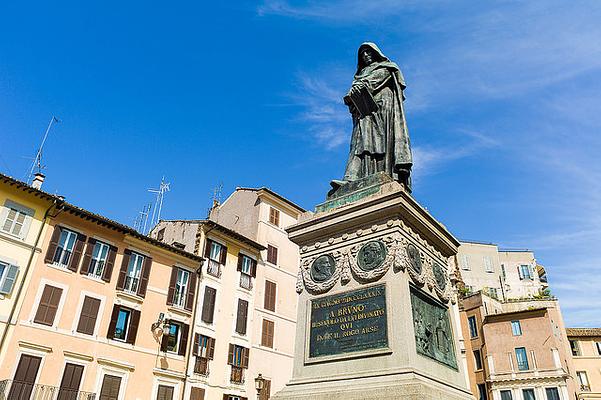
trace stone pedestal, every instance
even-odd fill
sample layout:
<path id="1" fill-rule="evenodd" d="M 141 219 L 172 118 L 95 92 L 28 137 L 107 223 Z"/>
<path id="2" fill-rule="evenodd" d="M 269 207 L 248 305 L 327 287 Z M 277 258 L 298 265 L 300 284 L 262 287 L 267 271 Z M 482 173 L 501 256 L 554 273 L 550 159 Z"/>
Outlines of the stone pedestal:
<path id="1" fill-rule="evenodd" d="M 317 213 L 307 213 L 300 222 L 288 229 L 289 237 L 301 248 L 301 263 L 297 285 L 299 300 L 293 377 L 283 390 L 271 398 L 279 400 L 392 399 L 446 400 L 473 399 L 469 390 L 460 350 L 462 346 L 453 276 L 454 266 L 449 260 L 457 253 L 458 241 L 407 193 L 402 186 L 381 176 L 361 186 L 361 193 L 343 193 L 343 200 L 330 195 L 327 202 L 317 206 Z"/>

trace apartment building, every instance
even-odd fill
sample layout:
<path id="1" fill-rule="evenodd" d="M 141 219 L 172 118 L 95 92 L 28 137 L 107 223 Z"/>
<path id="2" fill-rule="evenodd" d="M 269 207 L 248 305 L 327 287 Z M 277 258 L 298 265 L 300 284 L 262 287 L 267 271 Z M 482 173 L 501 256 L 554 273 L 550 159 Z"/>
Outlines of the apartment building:
<path id="1" fill-rule="evenodd" d="M 538 264 L 533 252 L 529 250 L 500 250 L 497 245 L 491 243 L 462 241 L 457 255 L 461 276 L 467 292 L 483 291 L 492 297 L 502 300 L 528 298 L 538 295 L 548 288 L 546 273 L 544 267 Z"/>
<path id="2" fill-rule="evenodd" d="M 190 381 L 204 390 L 208 398 L 239 399 L 252 398 L 256 395 L 254 379 L 260 375 L 265 379 L 265 386 L 260 395 L 260 399 L 265 400 L 284 386 L 291 377 L 294 349 L 297 298 L 295 290 L 298 267 L 298 247 L 289 240 L 284 229 L 296 222 L 303 209 L 269 189 L 238 188 L 223 204 L 214 204 L 208 220 L 162 221 L 151 231 L 151 236 L 170 244 L 174 244 L 197 254 L 204 254 L 208 261 L 203 269 L 202 284 L 216 291 L 218 313 L 212 331 L 208 331 L 210 325 L 205 324 L 201 316 L 197 328 L 200 334 L 198 348 L 203 349 L 207 340 L 203 336 L 215 341 L 234 346 L 227 348 L 228 359 L 210 361 L 210 371 L 226 371 L 217 375 L 213 372 L 206 373 L 204 377 L 195 375 L 189 377 Z M 243 243 L 255 263 L 250 286 L 236 258 L 236 251 Z M 248 303 L 248 317 L 245 335 L 240 335 L 236 330 L 241 315 L 236 312 L 238 299 L 242 294 Z M 231 254 L 221 266 L 221 275 L 216 274 L 219 259 L 217 245 L 225 246 Z M 237 355 L 240 348 L 244 348 L 241 358 L 245 363 L 243 384 L 239 383 L 238 367 L 230 361 L 241 359 Z M 199 310 L 212 302 L 210 295 L 207 299 L 199 296 Z M 228 303 L 229 311 L 225 308 Z"/>
<path id="3" fill-rule="evenodd" d="M 466 339 L 467 364 L 473 393 L 477 400 L 563 400 L 574 399 L 574 381 L 570 375 L 572 370 L 569 346 L 561 313 L 558 302 L 552 299 L 540 300 L 516 300 L 508 302 L 502 302 L 483 292 L 479 292 L 462 298 L 460 304 L 463 333 Z"/>
<path id="4" fill-rule="evenodd" d="M 16 322 L 16 316 L 21 305 L 23 288 L 26 287 L 32 266 L 36 263 L 41 250 L 39 246 L 43 238 L 44 229 L 49 212 L 62 201 L 59 197 L 51 195 L 39 190 L 44 178 L 41 174 L 36 175 L 34 182 L 35 187 L 24 184 L 7 176 L 0 174 L 0 365 L 5 354 L 6 341 L 12 327 Z"/>
<path id="5" fill-rule="evenodd" d="M 567 328 L 566 332 L 569 341 L 574 367 L 574 374 L 576 381 L 577 399 L 601 399 L 601 328 Z"/>
<path id="6" fill-rule="evenodd" d="M 40 253 L 31 266 L 26 288 L 21 292 L 22 304 L 15 314 L 16 322 L 7 336 L 0 368 L 0 398 L 18 399 L 139 400 L 157 399 L 164 400 L 182 399 L 189 353 L 198 284 L 197 275 L 204 258 L 140 234 L 128 227 L 62 201 L 49 211 L 39 244 Z M 28 191 L 29 185 L 13 180 L 9 184 L 22 191 Z"/>

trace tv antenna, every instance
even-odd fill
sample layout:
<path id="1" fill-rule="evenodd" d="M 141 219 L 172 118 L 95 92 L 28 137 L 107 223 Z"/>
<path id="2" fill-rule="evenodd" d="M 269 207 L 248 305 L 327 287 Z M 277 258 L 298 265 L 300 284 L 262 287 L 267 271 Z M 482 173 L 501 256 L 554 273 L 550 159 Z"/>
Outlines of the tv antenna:
<path id="1" fill-rule="evenodd" d="M 152 209 L 152 203 L 148 203 L 147 205 L 143 206 L 141 211 L 139 211 L 138 216 L 136 216 L 134 225 L 134 229 L 138 231 L 139 232 L 144 234 L 146 231 L 148 219 L 150 212 L 151 207 Z"/>
<path id="2" fill-rule="evenodd" d="M 165 182 L 165 179 L 163 175 L 159 188 L 160 189 L 148 189 L 149 192 L 156 193 L 157 195 L 154 206 L 152 214 L 151 222 L 151 226 L 155 225 L 160 221 L 163 202 L 164 196 L 166 192 L 170 191 L 170 183 Z"/>
<path id="3" fill-rule="evenodd" d="M 62 121 L 53 115 L 44 134 L 42 142 L 39 148 L 33 161 L 30 169 L 27 175 L 27 180 L 26 178 L 27 183 L 31 183 L 32 180 L 35 173 L 40 173 L 45 166 L 42 165 L 42 157 L 43 147 L 48 136 L 51 128 L 54 123 L 59 123 Z M 37 167 L 37 172 L 35 171 Z"/>

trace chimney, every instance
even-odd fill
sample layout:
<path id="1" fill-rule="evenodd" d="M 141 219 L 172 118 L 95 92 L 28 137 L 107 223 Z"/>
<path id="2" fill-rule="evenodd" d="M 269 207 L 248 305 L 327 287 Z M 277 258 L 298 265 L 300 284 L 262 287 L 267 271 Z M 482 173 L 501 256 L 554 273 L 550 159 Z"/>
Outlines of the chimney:
<path id="1" fill-rule="evenodd" d="M 31 186 L 36 189 L 41 189 L 41 187 L 44 181 L 45 177 L 45 175 L 39 172 L 35 174 Z"/>

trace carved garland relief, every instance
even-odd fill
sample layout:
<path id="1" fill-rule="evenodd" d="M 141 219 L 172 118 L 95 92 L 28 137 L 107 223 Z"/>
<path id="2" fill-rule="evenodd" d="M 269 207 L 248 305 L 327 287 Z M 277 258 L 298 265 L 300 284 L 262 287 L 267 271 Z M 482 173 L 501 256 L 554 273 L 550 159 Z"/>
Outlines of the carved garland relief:
<path id="1" fill-rule="evenodd" d="M 376 281 L 383 277 L 391 267 L 395 273 L 407 271 L 412 281 L 418 286 L 425 286 L 437 295 L 439 299 L 446 303 L 451 299 L 454 304 L 453 287 L 449 279 L 449 275 L 439 260 L 444 258 L 401 221 L 389 221 L 382 228 L 398 225 L 414 239 L 433 253 L 435 258 L 424 251 L 420 251 L 418 246 L 399 232 L 395 232 L 366 242 L 349 246 L 329 252 L 303 258 L 301 262 L 296 288 L 298 293 L 305 289 L 314 294 L 326 293 L 340 280 L 342 286 L 350 282 L 352 276 L 359 282 L 364 283 Z M 331 245 L 336 241 L 341 242 L 346 241 L 350 235 L 345 233 L 341 237 L 336 239 L 330 238 L 327 243 L 315 243 L 312 249 L 317 249 Z M 361 229 L 354 233 L 358 237 L 365 234 Z M 381 228 L 375 225 L 370 229 L 374 232 Z M 310 249 L 305 245 L 300 251 L 306 252 Z M 450 264 L 445 268 L 451 268 Z"/>

